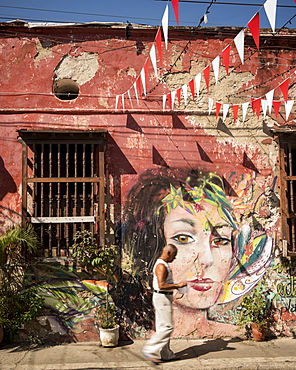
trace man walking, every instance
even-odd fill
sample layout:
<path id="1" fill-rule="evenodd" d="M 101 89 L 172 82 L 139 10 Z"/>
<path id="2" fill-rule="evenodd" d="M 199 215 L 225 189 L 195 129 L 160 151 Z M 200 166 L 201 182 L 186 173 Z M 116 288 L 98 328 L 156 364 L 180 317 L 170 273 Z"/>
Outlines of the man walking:
<path id="1" fill-rule="evenodd" d="M 177 248 L 173 244 L 169 244 L 164 247 L 161 255 L 154 265 L 153 272 L 153 305 L 155 309 L 155 323 L 156 331 L 144 347 L 142 353 L 147 359 L 155 364 L 158 364 L 164 361 L 169 361 L 178 359 L 170 348 L 170 336 L 173 330 L 172 306 L 173 290 L 186 286 L 187 282 L 181 282 L 174 284 L 171 270 L 168 264 L 176 258 L 177 252 Z"/>

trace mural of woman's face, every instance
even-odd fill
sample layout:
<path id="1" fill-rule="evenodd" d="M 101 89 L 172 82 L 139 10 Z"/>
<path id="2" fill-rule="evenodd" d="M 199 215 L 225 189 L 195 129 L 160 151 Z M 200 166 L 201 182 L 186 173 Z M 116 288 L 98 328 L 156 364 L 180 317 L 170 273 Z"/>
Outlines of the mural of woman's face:
<path id="1" fill-rule="evenodd" d="M 178 249 L 178 253 L 175 260 L 171 265 L 175 282 L 187 281 L 188 287 L 188 292 L 181 298 L 177 300 L 178 303 L 189 308 L 206 309 L 214 305 L 218 301 L 223 289 L 224 284 L 228 279 L 233 254 L 232 249 L 231 239 L 233 228 L 220 217 L 217 207 L 202 201 L 196 207 L 195 215 L 190 213 L 179 205 L 168 213 L 165 218 L 164 225 L 164 233 L 166 238 L 166 242 L 174 244 Z"/>

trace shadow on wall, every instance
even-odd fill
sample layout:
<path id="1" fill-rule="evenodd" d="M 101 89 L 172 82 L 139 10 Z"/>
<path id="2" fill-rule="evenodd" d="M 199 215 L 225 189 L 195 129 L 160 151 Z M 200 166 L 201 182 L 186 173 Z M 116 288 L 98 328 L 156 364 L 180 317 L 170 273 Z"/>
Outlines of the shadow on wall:
<path id="1" fill-rule="evenodd" d="M 106 187 L 106 196 L 105 200 L 107 204 L 107 210 L 105 215 L 106 219 L 106 239 L 112 242 L 120 243 L 120 239 L 112 240 L 112 234 L 120 235 L 120 231 L 121 225 L 115 225 L 112 220 L 115 219 L 119 220 L 121 217 L 121 193 L 122 181 L 121 176 L 127 174 L 137 174 L 137 173 L 125 155 L 110 134 L 108 135 L 106 149 L 106 176 L 107 180 Z M 137 123 L 130 116 L 129 124 L 135 129 L 137 129 Z M 113 211 L 114 212 L 113 217 L 110 213 L 111 204 L 114 206 Z"/>
<path id="2" fill-rule="evenodd" d="M 2 201 L 7 194 L 8 193 L 15 193 L 17 190 L 16 184 L 9 172 L 6 170 L 3 159 L 4 158 L 0 157 L 0 201 Z"/>

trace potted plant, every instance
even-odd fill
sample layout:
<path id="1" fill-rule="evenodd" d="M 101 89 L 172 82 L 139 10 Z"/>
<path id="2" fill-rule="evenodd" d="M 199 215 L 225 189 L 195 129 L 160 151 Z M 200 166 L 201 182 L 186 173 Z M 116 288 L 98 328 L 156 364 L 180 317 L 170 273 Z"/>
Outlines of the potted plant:
<path id="1" fill-rule="evenodd" d="M 96 308 L 96 312 L 95 319 L 99 330 L 100 338 L 101 342 L 104 347 L 113 347 L 118 345 L 119 333 L 119 326 L 117 323 L 117 314 L 115 305 L 108 291 L 108 287 L 107 285 L 105 298 L 103 302 Z"/>
<path id="2" fill-rule="evenodd" d="M 265 339 L 265 334 L 268 327 L 272 310 L 272 303 L 267 286 L 263 282 L 259 282 L 253 290 L 247 295 L 243 297 L 241 304 L 237 322 L 240 327 L 245 326 L 246 333 L 252 333 L 254 340 L 261 341 Z"/>
<path id="3" fill-rule="evenodd" d="M 35 287 L 25 288 L 23 281 L 25 271 L 28 266 L 28 257 L 37 250 L 40 243 L 38 238 L 32 226 L 30 225 L 24 227 L 16 226 L 9 229 L 5 234 L 0 236 L 0 326 L 4 331 L 5 336 L 8 340 L 12 340 L 18 329 L 24 324 L 37 317 L 43 306 L 43 300 L 38 294 Z"/>
<path id="4" fill-rule="evenodd" d="M 74 242 L 71 249 L 72 255 L 82 267 L 96 276 L 99 277 L 103 276 L 107 280 L 106 289 L 106 293 L 99 305 L 96 307 L 95 322 L 99 330 L 100 337 L 103 347 L 117 346 L 119 337 L 119 326 L 116 321 L 117 317 L 116 307 L 109 292 L 110 283 L 116 286 L 117 281 L 116 270 L 116 261 L 119 255 L 118 247 L 115 245 L 98 246 L 95 238 L 89 230 L 84 230 L 76 233 L 73 239 Z"/>

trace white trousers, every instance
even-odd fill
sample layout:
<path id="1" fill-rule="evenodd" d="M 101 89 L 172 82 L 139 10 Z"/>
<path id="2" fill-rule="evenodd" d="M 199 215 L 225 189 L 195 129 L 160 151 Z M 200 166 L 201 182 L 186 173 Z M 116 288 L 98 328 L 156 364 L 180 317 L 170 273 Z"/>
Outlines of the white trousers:
<path id="1" fill-rule="evenodd" d="M 170 336 L 174 328 L 173 324 L 172 309 L 172 295 L 167 295 L 159 293 L 153 293 L 153 305 L 155 309 L 155 323 L 156 331 L 148 341 L 144 347 L 143 352 L 151 357 L 159 359 L 167 360 L 171 359 L 175 356 L 174 352 L 170 348 Z"/>

